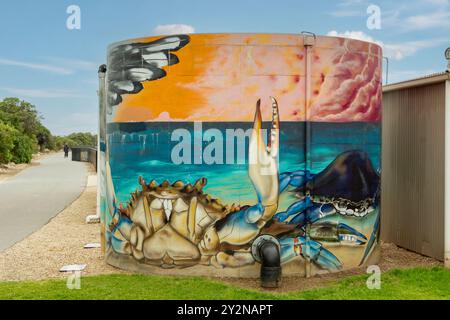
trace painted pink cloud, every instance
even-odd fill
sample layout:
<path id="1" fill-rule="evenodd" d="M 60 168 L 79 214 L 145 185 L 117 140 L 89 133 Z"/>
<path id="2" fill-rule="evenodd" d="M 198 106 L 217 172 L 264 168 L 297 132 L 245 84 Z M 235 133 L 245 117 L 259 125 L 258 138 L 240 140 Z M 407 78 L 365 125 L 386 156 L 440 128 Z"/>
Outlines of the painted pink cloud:
<path id="1" fill-rule="evenodd" d="M 319 91 L 317 98 L 312 101 L 310 108 L 310 120 L 315 121 L 328 121 L 333 122 L 356 121 L 379 121 L 381 118 L 381 104 L 382 94 L 380 49 L 377 45 L 367 44 L 362 42 L 346 41 L 347 43 L 342 49 L 334 51 L 333 62 L 330 66 L 330 72 L 325 76 Z M 358 45 L 363 45 L 369 48 L 371 54 L 363 53 L 362 50 L 356 50 Z"/>
<path id="2" fill-rule="evenodd" d="M 379 46 L 365 42 L 331 37 L 319 37 L 317 45 L 311 52 L 311 93 L 308 111 L 305 115 L 305 95 L 306 75 L 305 48 L 301 46 L 250 46 L 236 47 L 220 50 L 216 58 L 208 64 L 207 74 L 190 84 L 190 88 L 200 90 L 205 93 L 207 104 L 191 115 L 192 119 L 200 118 L 214 120 L 226 119 L 230 121 L 247 121 L 253 118 L 255 101 L 259 98 L 263 98 L 263 117 L 270 120 L 270 109 L 269 96 L 277 97 L 280 107 L 280 113 L 282 121 L 304 121 L 307 116 L 310 121 L 334 122 L 365 121 L 375 122 L 381 120 L 381 97 L 382 93 L 381 74 L 381 50 Z"/>

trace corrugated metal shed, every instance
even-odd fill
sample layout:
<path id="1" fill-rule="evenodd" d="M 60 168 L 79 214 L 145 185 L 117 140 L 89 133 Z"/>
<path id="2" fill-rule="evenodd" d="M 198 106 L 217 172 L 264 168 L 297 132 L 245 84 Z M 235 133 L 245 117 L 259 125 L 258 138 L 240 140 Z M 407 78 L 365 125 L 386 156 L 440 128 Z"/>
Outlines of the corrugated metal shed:
<path id="1" fill-rule="evenodd" d="M 450 74 L 445 72 L 426 77 L 385 86 L 383 90 L 382 165 L 382 217 L 381 236 L 384 241 L 392 242 L 402 247 L 444 261 L 445 225 L 445 126 L 446 104 L 446 85 L 450 78 Z"/>

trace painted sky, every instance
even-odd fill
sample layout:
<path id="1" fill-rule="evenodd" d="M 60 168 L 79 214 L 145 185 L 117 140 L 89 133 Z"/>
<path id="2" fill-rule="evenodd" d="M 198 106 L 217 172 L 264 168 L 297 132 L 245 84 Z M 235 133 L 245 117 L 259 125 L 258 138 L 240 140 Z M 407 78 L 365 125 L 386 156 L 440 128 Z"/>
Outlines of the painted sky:
<path id="1" fill-rule="evenodd" d="M 124 95 L 123 101 L 118 107 L 114 107 L 114 121 L 121 122 L 165 121 L 252 121 L 254 116 L 254 108 L 257 98 L 261 97 L 266 106 L 262 108 L 264 119 L 271 119 L 271 109 L 268 96 L 274 96 L 278 101 L 280 109 L 280 116 L 283 121 L 302 121 L 306 120 L 334 122 L 363 121 L 379 121 L 381 113 L 381 72 L 382 56 L 381 47 L 376 44 L 350 39 L 334 37 L 317 37 L 314 47 L 310 51 L 310 74 L 311 96 L 306 98 L 306 50 L 303 44 L 303 38 L 297 35 L 269 34 L 208 34 L 206 35 L 191 35 L 188 44 L 175 52 L 180 63 L 164 67 L 168 75 L 160 79 L 142 82 L 144 89 L 137 93 Z M 153 37 L 144 39 L 135 40 L 134 44 L 153 43 L 157 38 Z"/>
<path id="2" fill-rule="evenodd" d="M 192 1 L 174 0 L 169 2 L 134 0 L 120 2 L 104 0 L 51 1 L 16 0 L 2 3 L 0 14 L 0 97 L 17 96 L 35 104 L 44 117 L 44 122 L 55 134 L 63 134 L 75 131 L 97 131 L 97 66 L 106 61 L 106 47 L 111 43 L 126 39 L 173 32 L 197 32 L 201 33 L 232 32 L 295 33 L 306 30 L 321 34 L 344 35 L 378 42 L 384 46 L 384 54 L 390 58 L 389 73 L 389 83 L 443 70 L 446 64 L 443 58 L 443 52 L 450 44 L 450 5 L 448 0 L 382 1 L 348 0 L 311 1 L 283 0 L 262 3 L 256 0 L 239 1 L 235 0 L 225 1 L 196 0 Z M 66 29 L 67 7 L 73 3 L 81 7 L 81 30 L 70 30 Z M 369 30 L 366 25 L 367 9 L 370 4 L 377 4 L 381 9 L 381 30 Z"/>

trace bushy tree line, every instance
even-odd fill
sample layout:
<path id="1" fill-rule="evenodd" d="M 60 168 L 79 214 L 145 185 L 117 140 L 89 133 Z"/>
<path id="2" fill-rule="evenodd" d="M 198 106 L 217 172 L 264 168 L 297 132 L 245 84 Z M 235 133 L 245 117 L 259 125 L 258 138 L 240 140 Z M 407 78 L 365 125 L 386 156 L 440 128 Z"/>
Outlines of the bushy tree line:
<path id="1" fill-rule="evenodd" d="M 61 150 L 65 143 L 66 144 L 70 147 L 96 147 L 97 145 L 97 136 L 90 133 L 72 133 L 72 134 L 65 136 L 58 136 L 54 137 L 55 139 L 55 145 L 57 150 Z"/>
<path id="2" fill-rule="evenodd" d="M 51 150 L 60 150 L 67 143 L 69 147 L 82 146 L 96 146 L 96 136 L 90 133 L 74 133 L 64 137 L 60 136 L 53 136 L 49 130 L 41 123 L 42 118 L 37 111 L 35 106 L 25 101 L 22 101 L 17 98 L 5 98 L 0 104 L 0 163 L 7 163 L 11 162 L 18 163 L 27 163 L 31 161 L 33 153 L 40 151 Z"/>

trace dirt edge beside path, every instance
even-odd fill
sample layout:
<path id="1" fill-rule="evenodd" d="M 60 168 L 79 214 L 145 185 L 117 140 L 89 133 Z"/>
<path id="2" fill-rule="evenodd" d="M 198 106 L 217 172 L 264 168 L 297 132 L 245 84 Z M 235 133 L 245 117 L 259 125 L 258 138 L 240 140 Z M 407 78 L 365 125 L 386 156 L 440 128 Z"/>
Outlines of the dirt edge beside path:
<path id="1" fill-rule="evenodd" d="M 40 164 L 40 160 L 41 160 L 46 157 L 54 154 L 58 152 L 44 152 L 46 153 L 41 153 L 33 154 L 32 159 L 30 163 L 16 164 L 12 163 L 8 164 L 0 164 L 0 183 L 5 180 L 9 178 L 14 176 L 24 170 L 30 167 L 37 166 Z"/>
<path id="2" fill-rule="evenodd" d="M 50 278 L 65 278 L 69 275 L 58 272 L 61 267 L 68 264 L 87 264 L 87 267 L 82 276 L 115 273 L 120 273 L 121 271 L 105 264 L 100 248 L 88 249 L 82 248 L 86 243 L 100 242 L 100 224 L 86 224 L 85 220 L 88 215 L 96 214 L 96 186 L 86 187 L 86 188 L 76 200 L 39 230 L 16 244 L 0 253 L 0 281 L 11 281 L 38 280 Z M 95 174 L 91 168 L 89 175 Z"/>

